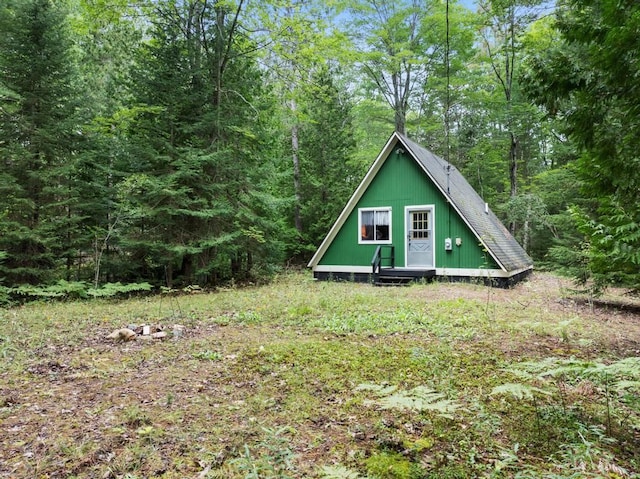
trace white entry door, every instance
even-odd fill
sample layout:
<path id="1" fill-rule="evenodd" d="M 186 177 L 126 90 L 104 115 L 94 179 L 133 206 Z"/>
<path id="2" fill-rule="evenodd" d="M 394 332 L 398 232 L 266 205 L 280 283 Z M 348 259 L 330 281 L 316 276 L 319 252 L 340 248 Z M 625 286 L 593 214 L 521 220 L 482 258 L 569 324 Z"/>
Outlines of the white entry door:
<path id="1" fill-rule="evenodd" d="M 433 267 L 434 263 L 434 249 L 433 244 L 434 240 L 433 227 L 433 207 L 408 207 L 406 217 L 406 267 Z"/>

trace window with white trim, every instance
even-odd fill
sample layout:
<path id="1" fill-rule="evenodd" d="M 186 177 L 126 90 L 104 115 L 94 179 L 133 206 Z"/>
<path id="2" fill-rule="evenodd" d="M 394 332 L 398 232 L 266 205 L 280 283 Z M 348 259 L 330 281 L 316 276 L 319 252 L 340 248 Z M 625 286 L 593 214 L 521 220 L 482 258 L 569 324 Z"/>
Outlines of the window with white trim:
<path id="1" fill-rule="evenodd" d="M 383 208 L 367 208 L 359 209 L 359 243 L 391 243 L 391 207 L 385 207 Z"/>

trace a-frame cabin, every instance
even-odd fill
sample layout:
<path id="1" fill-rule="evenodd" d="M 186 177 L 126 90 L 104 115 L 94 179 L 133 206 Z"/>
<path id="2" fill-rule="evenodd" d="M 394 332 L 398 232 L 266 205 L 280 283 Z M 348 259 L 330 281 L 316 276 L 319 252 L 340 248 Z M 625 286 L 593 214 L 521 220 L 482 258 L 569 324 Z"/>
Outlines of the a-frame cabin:
<path id="1" fill-rule="evenodd" d="M 422 278 L 443 277 L 451 280 L 476 278 L 503 286 L 508 286 L 527 276 L 533 269 L 532 260 L 483 200 L 454 166 L 399 133 L 394 132 L 349 201 L 308 265 L 317 279 L 338 279 L 373 282 L 379 284 Z"/>

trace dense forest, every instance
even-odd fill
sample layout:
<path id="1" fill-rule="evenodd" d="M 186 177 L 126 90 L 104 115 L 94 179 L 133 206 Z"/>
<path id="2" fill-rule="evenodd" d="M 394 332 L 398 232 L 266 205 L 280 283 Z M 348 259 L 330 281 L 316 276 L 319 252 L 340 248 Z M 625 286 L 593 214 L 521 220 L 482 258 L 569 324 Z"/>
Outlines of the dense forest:
<path id="1" fill-rule="evenodd" d="M 471 7 L 454 0 L 266 0 L 5 0 L 0 7 L 0 280 L 5 291 L 27 285 L 71 285 L 144 284 L 174 288 L 261 280 L 288 264 L 305 264 L 390 135 L 396 129 L 450 161 L 491 205 L 537 263 L 535 267 L 565 272 L 598 289 L 612 283 L 640 287 L 640 82 L 640 4 L 634 0 L 567 0 L 561 3 L 537 0 L 479 0 Z"/>

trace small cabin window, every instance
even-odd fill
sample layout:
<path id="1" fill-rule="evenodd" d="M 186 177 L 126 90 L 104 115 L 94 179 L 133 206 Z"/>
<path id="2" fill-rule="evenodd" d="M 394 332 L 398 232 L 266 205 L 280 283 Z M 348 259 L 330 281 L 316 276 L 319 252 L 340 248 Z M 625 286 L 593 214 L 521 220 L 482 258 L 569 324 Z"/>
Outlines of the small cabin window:
<path id="1" fill-rule="evenodd" d="M 426 211 L 415 211 L 411 212 L 410 220 L 411 222 L 411 228 L 409 232 L 410 239 L 429 239 L 430 230 L 429 219 L 430 211 Z"/>
<path id="2" fill-rule="evenodd" d="M 368 208 L 359 210 L 359 243 L 391 243 L 391 208 L 386 207 L 384 208 Z"/>

